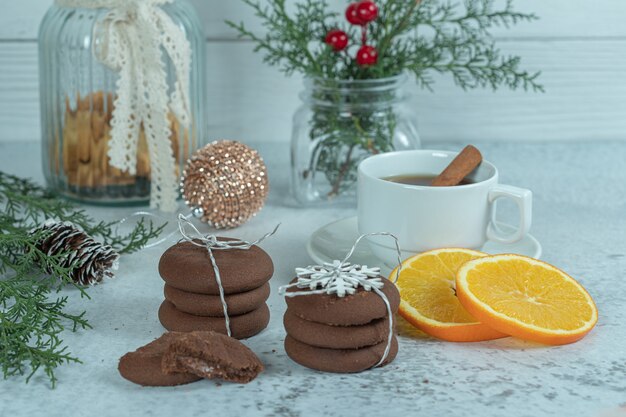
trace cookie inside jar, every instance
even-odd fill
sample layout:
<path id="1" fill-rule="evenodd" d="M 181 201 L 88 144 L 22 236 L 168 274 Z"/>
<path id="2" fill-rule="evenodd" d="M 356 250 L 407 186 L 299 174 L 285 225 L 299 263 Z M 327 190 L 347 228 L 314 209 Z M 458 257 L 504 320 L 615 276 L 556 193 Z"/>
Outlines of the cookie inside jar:
<path id="1" fill-rule="evenodd" d="M 150 194 L 151 170 L 149 149 L 143 124 L 139 126 L 139 139 L 137 144 L 136 173 L 132 174 L 111 166 L 108 154 L 111 138 L 111 123 L 115 107 L 113 93 L 98 91 L 82 96 L 78 95 L 74 98 L 66 97 L 62 129 L 56 129 L 53 152 L 49 153 L 51 159 L 50 163 L 58 177 L 63 179 L 65 183 L 62 188 L 67 196 L 83 200 L 87 199 L 93 202 L 118 202 L 122 200 L 129 203 L 137 202 L 142 203 L 148 201 Z M 171 131 L 170 138 L 174 160 L 183 161 L 188 159 L 192 150 L 196 148 L 193 138 L 189 131 L 181 125 L 172 113 L 168 115 Z M 176 175 L 180 176 L 180 166 L 176 164 Z"/>

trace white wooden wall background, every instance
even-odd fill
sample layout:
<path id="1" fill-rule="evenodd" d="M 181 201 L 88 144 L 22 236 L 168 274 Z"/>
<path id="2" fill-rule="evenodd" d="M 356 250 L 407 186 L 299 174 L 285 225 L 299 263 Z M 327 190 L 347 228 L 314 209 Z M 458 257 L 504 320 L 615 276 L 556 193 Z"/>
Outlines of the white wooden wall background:
<path id="1" fill-rule="evenodd" d="M 465 93 L 444 77 L 437 80 L 434 94 L 411 87 L 415 93 L 413 104 L 419 118 L 422 139 L 429 142 L 443 140 L 583 140 L 626 139 L 626 0 L 516 0 L 517 9 L 538 13 L 542 20 L 517 26 L 510 30 L 498 29 L 493 32 L 503 51 L 522 55 L 524 68 L 543 71 L 541 79 L 548 91 L 544 94 L 482 90 Z M 259 55 L 252 54 L 252 43 L 237 40 L 234 33 L 223 23 L 223 19 L 244 20 L 253 28 L 260 29 L 247 7 L 237 0 L 192 0 L 201 15 L 207 37 L 210 135 L 214 138 L 226 137 L 251 142 L 289 140 L 292 113 L 299 104 L 297 94 L 301 87 L 300 77 L 286 78 L 282 73 L 263 64 Z M 39 123 L 36 34 L 39 22 L 53 0 L 0 0 L 0 141 L 39 139 Z M 331 0 L 343 6 L 345 0 Z"/>

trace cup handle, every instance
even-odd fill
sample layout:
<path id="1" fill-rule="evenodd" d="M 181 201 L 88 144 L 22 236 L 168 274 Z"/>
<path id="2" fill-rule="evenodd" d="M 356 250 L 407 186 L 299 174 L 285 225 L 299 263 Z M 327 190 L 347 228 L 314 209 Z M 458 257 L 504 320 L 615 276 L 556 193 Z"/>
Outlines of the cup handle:
<path id="1" fill-rule="evenodd" d="M 511 244 L 519 241 L 527 234 L 530 228 L 532 219 L 532 192 L 529 190 L 507 185 L 496 185 L 489 191 L 488 198 L 491 205 L 491 220 L 487 229 L 487 237 L 489 240 L 505 244 Z M 494 203 L 499 198 L 508 198 L 514 201 L 518 207 L 520 216 L 519 223 L 519 227 L 513 234 L 505 234 L 498 226 L 496 219 L 496 207 Z"/>

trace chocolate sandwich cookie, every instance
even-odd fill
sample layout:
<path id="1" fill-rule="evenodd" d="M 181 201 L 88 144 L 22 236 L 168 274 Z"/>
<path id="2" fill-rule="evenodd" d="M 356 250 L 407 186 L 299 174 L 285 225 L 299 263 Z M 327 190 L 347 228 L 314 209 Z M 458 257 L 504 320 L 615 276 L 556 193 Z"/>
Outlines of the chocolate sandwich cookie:
<path id="1" fill-rule="evenodd" d="M 388 313 L 386 306 L 382 298 L 375 291 L 366 291 L 363 287 L 359 287 L 354 294 L 343 297 L 326 294 L 313 294 L 295 297 L 286 297 L 287 304 L 292 313 L 306 320 L 332 325 L 347 326 L 366 324 L 373 320 L 386 317 Z M 393 313 L 397 312 L 400 302 L 400 296 L 395 284 L 388 280 L 383 278 L 384 286 L 381 291 L 387 296 Z M 286 292 L 295 292 L 301 290 L 293 286 Z"/>
<path id="2" fill-rule="evenodd" d="M 181 290 L 196 293 L 215 295 L 219 295 L 219 290 L 214 271 L 207 249 L 203 246 L 197 246 L 190 242 L 185 241 L 168 248 L 161 257 L 159 264 L 159 272 L 163 280 L 169 285 Z M 256 245 L 247 250 L 238 249 L 220 250 L 213 250 L 213 254 L 219 269 L 223 288 L 225 294 L 239 293 L 252 290 L 265 284 L 272 276 L 274 269 L 272 261 L 268 254 Z M 232 241 L 236 239 L 219 237 L 219 241 Z"/>
<path id="3" fill-rule="evenodd" d="M 287 336 L 284 344 L 287 355 L 293 360 L 298 363 L 309 368 L 327 372 L 344 373 L 352 373 L 364 371 L 373 367 L 379 362 L 384 352 L 387 345 L 386 340 L 378 344 L 368 347 L 364 347 L 359 349 L 331 349 L 315 347 L 298 341 L 292 337 Z M 387 357 L 382 365 L 386 365 L 395 359 L 398 349 L 398 344 L 395 335 L 392 340 L 390 351 Z"/>
<path id="4" fill-rule="evenodd" d="M 223 306 L 219 295 L 211 295 L 186 292 L 165 284 L 164 291 L 165 298 L 173 304 L 180 311 L 194 315 L 203 316 L 224 317 Z M 268 282 L 260 287 L 249 291 L 227 295 L 225 297 L 229 315 L 241 315 L 260 308 L 270 295 L 270 286 Z"/>
<path id="5" fill-rule="evenodd" d="M 264 368 L 258 357 L 247 347 L 237 340 L 219 333 L 210 331 L 208 332 L 198 332 L 184 333 L 170 344 L 162 360 L 162 369 L 168 373 L 189 373 L 209 379 L 218 378 L 227 381 L 239 383 L 247 383 L 254 379 Z"/>
<path id="6" fill-rule="evenodd" d="M 349 326 L 333 326 L 310 321 L 300 318 L 288 309 L 283 318 L 284 327 L 288 335 L 301 342 L 312 346 L 325 348 L 338 349 L 355 349 L 363 347 L 375 345 L 387 339 L 389 332 L 389 322 L 388 318 L 377 319 L 365 325 Z"/>
<path id="7" fill-rule="evenodd" d="M 183 372 L 167 373 L 162 370 L 162 362 L 163 356 L 169 345 L 176 336 L 175 334 L 165 333 L 159 338 L 133 352 L 129 352 L 120 358 L 118 369 L 121 375 L 126 379 L 137 384 L 145 386 L 174 386 L 193 382 L 201 379 L 201 377 L 187 372 Z"/>
<path id="8" fill-rule="evenodd" d="M 202 331 L 213 331 L 226 334 L 225 317 L 218 317 L 198 316 L 185 313 L 179 310 L 170 302 L 166 300 L 160 306 L 158 314 L 161 324 L 167 329 L 171 331 L 183 332 Z M 250 337 L 260 332 L 266 327 L 269 322 L 270 314 L 269 309 L 265 303 L 259 308 L 246 314 L 229 316 L 231 333 L 233 338 L 242 339 Z"/>

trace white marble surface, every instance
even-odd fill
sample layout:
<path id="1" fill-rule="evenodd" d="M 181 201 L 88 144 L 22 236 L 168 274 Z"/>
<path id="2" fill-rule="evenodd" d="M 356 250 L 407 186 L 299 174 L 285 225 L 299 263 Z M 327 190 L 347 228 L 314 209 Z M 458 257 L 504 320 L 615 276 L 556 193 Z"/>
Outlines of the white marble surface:
<path id="1" fill-rule="evenodd" d="M 247 386 L 205 381 L 174 388 L 141 388 L 121 378 L 117 371 L 117 359 L 163 333 L 155 313 L 162 299 L 162 282 L 157 273 L 157 261 L 166 244 L 123 258 L 117 278 L 90 290 L 91 300 L 81 300 L 70 290 L 71 308 L 77 312 L 85 310 L 94 330 L 65 334 L 65 342 L 85 363 L 58 368 L 59 387 L 52 391 L 43 377 L 35 378 L 26 386 L 21 379 L 0 380 L 0 416 L 279 416 L 375 416 L 379 415 L 472 416 L 626 416 L 626 186 L 626 143 L 621 142 L 583 143 L 478 143 L 486 157 L 500 167 L 502 181 L 534 190 L 534 222 L 531 232 L 543 243 L 544 259 L 559 266 L 583 283 L 599 305 L 600 317 L 597 327 L 580 343 L 558 347 L 546 347 L 509 338 L 491 342 L 467 344 L 447 343 L 424 337 L 401 336 L 399 357 L 389 366 L 357 375 L 322 374 L 299 366 L 287 359 L 282 346 L 284 335 L 281 320 L 286 305 L 275 290 L 290 279 L 294 268 L 309 263 L 304 244 L 311 233 L 323 224 L 353 214 L 352 208 L 296 209 L 285 204 L 288 148 L 278 145 L 261 149 L 269 165 L 272 190 L 269 204 L 255 220 L 227 234 L 251 240 L 282 221 L 280 233 L 262 245 L 274 258 L 276 269 L 269 304 L 273 315 L 266 331 L 246 342 L 266 364 L 268 370 Z M 37 144 L 0 143 L 0 170 L 41 179 Z M 94 215 L 121 219 L 130 209 L 93 210 Z M 447 144 L 438 147 L 455 150 L 461 145 Z"/>

